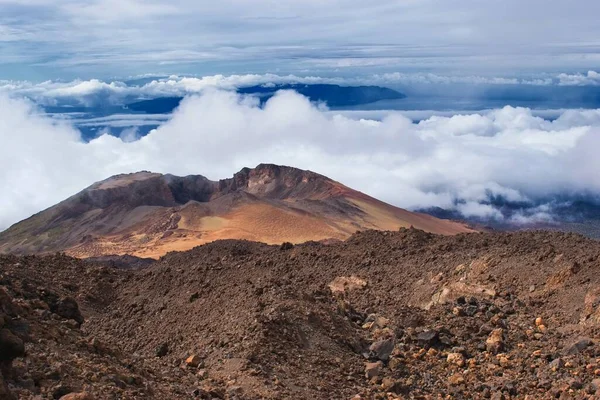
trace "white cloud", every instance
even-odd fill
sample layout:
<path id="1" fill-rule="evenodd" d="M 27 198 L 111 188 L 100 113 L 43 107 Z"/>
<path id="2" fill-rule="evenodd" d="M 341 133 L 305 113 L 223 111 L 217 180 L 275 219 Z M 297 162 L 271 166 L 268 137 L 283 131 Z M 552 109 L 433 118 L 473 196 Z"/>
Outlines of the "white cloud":
<path id="1" fill-rule="evenodd" d="M 565 86 L 600 86 L 600 73 L 591 70 L 584 74 L 569 74 L 563 73 L 558 76 L 559 84 Z"/>
<path id="2" fill-rule="evenodd" d="M 212 90 L 186 99 L 170 120 L 135 142 L 135 130 L 127 131 L 122 139 L 105 135 L 86 143 L 81 140 L 80 133 L 65 121 L 57 121 L 43 115 L 27 101 L 0 96 L 0 217 L 0 227 L 4 227 L 60 201 L 94 182 L 114 174 L 142 170 L 179 174 L 202 174 L 214 179 L 229 177 L 243 167 L 269 162 L 314 170 L 369 194 L 399 206 L 411 208 L 432 206 L 453 207 L 456 200 L 461 200 L 459 210 L 468 215 L 496 215 L 495 211 L 483 203 L 489 194 L 501 195 L 511 200 L 544 198 L 558 193 L 581 192 L 600 194 L 600 182 L 597 177 L 600 161 L 596 153 L 600 145 L 600 110 L 568 111 L 552 122 L 534 116 L 528 109 L 506 107 L 474 118 L 459 116 L 432 118 L 417 124 L 397 113 L 390 113 L 380 121 L 350 119 L 339 114 L 316 108 L 305 98 L 293 92 L 281 92 L 261 109 L 254 100 L 228 92 Z"/>
<path id="3" fill-rule="evenodd" d="M 443 85 L 450 84 L 473 85 L 582 86 L 600 84 L 600 73 L 590 71 L 585 75 L 577 75 L 559 74 L 552 77 L 525 79 L 497 77 L 436 75 L 419 73 L 393 73 L 356 77 L 337 77 L 305 76 L 289 74 L 285 75 L 272 74 L 210 75 L 198 77 L 173 75 L 168 77 L 157 77 L 143 84 L 129 84 L 119 81 L 105 82 L 97 79 L 65 81 L 47 81 L 36 83 L 28 81 L 0 80 L 0 92 L 28 97 L 43 105 L 50 105 L 60 101 L 75 100 L 84 105 L 115 103 L 121 102 L 127 98 L 150 98 L 199 94 L 208 89 L 233 90 L 237 88 L 258 85 L 286 84 L 291 83 L 314 84 L 322 83 L 346 85 L 428 85 Z"/>

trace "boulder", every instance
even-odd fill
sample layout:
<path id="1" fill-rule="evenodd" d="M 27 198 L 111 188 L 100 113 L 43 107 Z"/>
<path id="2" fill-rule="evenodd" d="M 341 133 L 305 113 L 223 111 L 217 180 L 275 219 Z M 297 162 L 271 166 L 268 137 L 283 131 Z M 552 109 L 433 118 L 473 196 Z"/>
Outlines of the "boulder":
<path id="1" fill-rule="evenodd" d="M 58 300 L 51 308 L 52 312 L 62 317 L 67 319 L 71 319 L 81 324 L 85 321 L 78 307 L 76 300 L 70 297 L 66 297 Z"/>

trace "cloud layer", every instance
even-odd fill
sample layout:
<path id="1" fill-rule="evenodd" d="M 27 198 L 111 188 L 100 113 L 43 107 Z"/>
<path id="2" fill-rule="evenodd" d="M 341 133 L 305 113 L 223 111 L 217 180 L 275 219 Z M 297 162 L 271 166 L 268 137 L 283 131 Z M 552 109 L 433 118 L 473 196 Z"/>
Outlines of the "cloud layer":
<path id="1" fill-rule="evenodd" d="M 523 86 L 526 90 L 527 86 L 553 86 L 557 87 L 574 86 L 600 86 L 600 73 L 592 71 L 586 73 L 572 74 L 563 73 L 551 75 L 545 74 L 535 78 L 495 77 L 442 75 L 427 73 L 396 73 L 377 74 L 352 78 L 268 74 L 212 75 L 200 77 L 186 76 L 149 77 L 139 80 L 133 79 L 128 82 L 115 81 L 107 82 L 98 79 L 66 81 L 47 81 L 36 83 L 28 81 L 16 81 L 0 80 L 0 92 L 29 98 L 42 105 L 51 105 L 68 102 L 84 105 L 94 105 L 119 104 L 129 99 L 183 96 L 202 93 L 208 89 L 233 90 L 237 88 L 260 85 L 295 83 L 314 84 L 323 83 L 347 85 L 401 85 L 405 86 L 418 85 L 496 85 Z"/>
<path id="2" fill-rule="evenodd" d="M 209 1 L 202 0 L 0 0 L 0 72 L 2 76 L 88 77 L 138 73 L 146 71 L 188 73 L 282 71 L 290 72 L 341 69 L 373 69 L 447 71 L 484 70 L 523 70 L 545 71 L 590 69 L 598 65 L 600 28 L 597 22 L 600 6 L 596 0 L 578 0 L 576 7 L 568 0 L 527 0 L 490 0 L 483 2 L 468 0 L 393 0 L 366 2 L 359 0 L 304 1 L 240 0 Z"/>
<path id="3" fill-rule="evenodd" d="M 551 122 L 535 116 L 527 109 L 507 107 L 482 114 L 437 116 L 415 123 L 400 114 L 390 113 L 381 121 L 353 119 L 315 107 L 305 98 L 293 92 L 280 92 L 261 109 L 254 99 L 222 91 L 210 90 L 201 95 L 187 98 L 169 121 L 139 140 L 134 137 L 117 138 L 105 135 L 86 143 L 82 141 L 80 133 L 65 121 L 57 121 L 43 115 L 28 101 L 0 96 L 0 228 L 4 228 L 73 194 L 94 182 L 115 174 L 143 170 L 179 174 L 202 174 L 213 179 L 228 177 L 243 167 L 269 162 L 314 170 L 369 194 L 402 207 L 415 208 L 434 206 L 457 209 L 467 216 L 501 216 L 487 201 L 493 195 L 516 201 L 536 200 L 566 193 L 600 194 L 600 160 L 596 153 L 600 145 L 600 110 L 570 110 Z M 535 212 L 542 219 L 547 210 L 542 207 Z"/>

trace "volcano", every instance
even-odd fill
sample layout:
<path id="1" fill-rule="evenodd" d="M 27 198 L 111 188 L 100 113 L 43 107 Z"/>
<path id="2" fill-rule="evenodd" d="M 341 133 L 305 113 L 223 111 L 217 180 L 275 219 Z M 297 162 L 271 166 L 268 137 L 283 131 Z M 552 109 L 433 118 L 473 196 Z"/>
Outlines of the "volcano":
<path id="1" fill-rule="evenodd" d="M 33 254 L 63 252 L 75 257 L 95 257 L 109 255 L 131 255 L 148 258 L 157 258 L 171 251 L 188 250 L 196 246 L 221 239 L 242 239 L 274 244 L 329 240 L 345 240 L 357 231 L 369 229 L 384 230 L 396 230 L 402 227 L 412 227 L 432 233 L 450 235 L 473 231 L 466 225 L 404 210 L 385 203 L 319 174 L 286 166 L 262 164 L 253 169 L 244 168 L 231 178 L 213 182 L 202 175 L 178 176 L 148 172 L 118 175 L 97 183 L 56 205 L 14 225 L 0 235 L 0 253 Z"/>

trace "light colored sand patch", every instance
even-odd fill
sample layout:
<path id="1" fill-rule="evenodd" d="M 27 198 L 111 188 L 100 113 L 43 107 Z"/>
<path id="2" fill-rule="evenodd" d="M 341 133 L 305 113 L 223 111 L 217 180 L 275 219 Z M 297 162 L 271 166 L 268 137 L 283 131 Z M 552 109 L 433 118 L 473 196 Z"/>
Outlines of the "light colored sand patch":
<path id="1" fill-rule="evenodd" d="M 200 230 L 205 231 L 216 231 L 221 229 L 225 229 L 229 224 L 229 220 L 225 218 L 213 216 L 205 217 L 200 220 Z"/>

